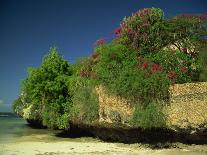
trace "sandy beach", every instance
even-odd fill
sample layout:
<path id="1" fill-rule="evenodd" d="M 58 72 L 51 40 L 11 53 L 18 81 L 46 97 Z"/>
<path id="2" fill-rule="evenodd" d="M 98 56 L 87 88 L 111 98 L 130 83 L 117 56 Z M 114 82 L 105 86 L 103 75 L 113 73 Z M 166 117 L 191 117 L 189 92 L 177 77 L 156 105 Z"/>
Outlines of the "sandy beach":
<path id="1" fill-rule="evenodd" d="M 159 149 L 152 149 L 142 144 L 125 144 L 117 143 L 93 142 L 70 141 L 56 142 L 43 142 L 31 141 L 28 141 L 24 142 L 15 142 L 3 144 L 0 144 L 0 155 L 72 155 L 84 155 L 82 154 L 91 155 L 145 155 L 206 155 L 207 153 L 207 145 L 191 145 L 177 144 L 177 148 Z"/>
<path id="2" fill-rule="evenodd" d="M 141 154 L 152 153 L 151 150 L 146 149 L 142 149 L 136 150 L 129 147 L 119 147 L 118 145 L 109 143 L 95 143 L 87 142 L 89 143 L 73 142 L 59 142 L 55 143 L 35 142 L 23 142 L 21 143 L 13 143 L 5 145 L 1 145 L 2 148 L 0 152 L 1 155 L 14 155 L 12 154 L 19 155 L 57 155 L 78 154 Z"/>
<path id="3" fill-rule="evenodd" d="M 157 148 L 155 149 L 152 145 L 139 143 L 135 144 L 112 143 L 104 142 L 98 139 L 89 137 L 81 137 L 77 138 L 61 137 L 56 135 L 61 131 L 50 130 L 46 129 L 37 129 L 29 127 L 24 119 L 18 118 L 0 118 L 0 155 L 72 155 L 120 155 L 207 155 L 207 145 L 189 145 L 178 143 L 173 144 L 169 144 L 170 147 L 166 147 L 162 145 L 162 149 Z M 168 144 L 165 145 L 168 146 Z"/>

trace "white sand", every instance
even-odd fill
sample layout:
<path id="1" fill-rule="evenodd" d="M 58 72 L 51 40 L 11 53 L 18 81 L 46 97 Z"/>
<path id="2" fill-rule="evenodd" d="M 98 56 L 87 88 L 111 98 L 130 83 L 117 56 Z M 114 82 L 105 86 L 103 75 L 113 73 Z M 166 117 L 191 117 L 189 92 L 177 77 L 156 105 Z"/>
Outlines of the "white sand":
<path id="1" fill-rule="evenodd" d="M 61 155 L 72 154 L 124 154 L 128 155 L 139 154 L 143 154 L 151 152 L 150 150 L 146 149 L 142 149 L 136 150 L 129 147 L 119 147 L 118 145 L 111 143 L 100 143 L 102 142 L 94 143 L 90 142 L 86 143 L 78 142 L 58 142 L 54 143 L 36 142 L 17 142 L 19 143 L 14 143 L 0 144 L 0 155 L 31 155 L 44 154 L 48 155 L 55 154 Z"/>
<path id="2" fill-rule="evenodd" d="M 0 144 L 0 155 L 55 155 L 72 155 L 70 154 L 78 155 L 82 154 L 91 155 L 206 155 L 207 153 L 207 146 L 205 145 L 203 151 L 199 149 L 204 146 L 200 146 L 200 148 L 196 148 L 192 146 L 188 146 L 187 149 L 179 149 L 177 148 L 169 149 L 153 150 L 137 144 L 135 145 L 131 145 L 114 143 L 92 142 L 71 142 L 67 141 L 59 142 L 48 142 L 50 143 L 42 142 L 35 142 L 30 141 L 26 142 L 10 143 L 4 144 Z"/>
<path id="3" fill-rule="evenodd" d="M 207 145 L 192 145 L 176 144 L 179 148 L 163 149 L 153 150 L 146 146 L 148 145 L 138 144 L 132 144 L 112 143 L 108 143 L 100 141 L 100 140 L 88 137 L 78 138 L 62 138 L 54 136 L 56 134 L 49 132 L 43 132 L 46 130 L 41 130 L 42 132 L 38 133 L 39 130 L 34 130 L 34 133 L 32 133 L 16 137 L 12 137 L 15 135 L 0 135 L 0 155 L 72 155 L 114 155 L 207 155 Z"/>

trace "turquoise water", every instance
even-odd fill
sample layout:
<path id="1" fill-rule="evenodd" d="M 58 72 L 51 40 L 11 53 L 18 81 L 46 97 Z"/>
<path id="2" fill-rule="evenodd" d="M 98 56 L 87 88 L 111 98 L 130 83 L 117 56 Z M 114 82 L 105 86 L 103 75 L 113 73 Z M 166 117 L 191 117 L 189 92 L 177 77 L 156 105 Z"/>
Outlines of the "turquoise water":
<path id="1" fill-rule="evenodd" d="M 46 129 L 36 129 L 29 127 L 27 123 L 24 119 L 16 117 L 0 117 L 0 143 L 5 143 L 23 141 L 29 141 L 29 140 L 33 141 L 37 141 L 56 140 L 57 138 L 55 135 L 56 132 L 57 134 L 57 131 L 54 131 Z"/>

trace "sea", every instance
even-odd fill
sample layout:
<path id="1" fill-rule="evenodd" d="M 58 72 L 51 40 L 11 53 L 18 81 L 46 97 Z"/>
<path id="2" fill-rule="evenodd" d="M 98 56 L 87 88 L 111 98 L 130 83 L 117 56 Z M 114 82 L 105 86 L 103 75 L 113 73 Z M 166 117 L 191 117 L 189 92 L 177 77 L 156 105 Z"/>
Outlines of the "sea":
<path id="1" fill-rule="evenodd" d="M 54 141 L 58 139 L 59 138 L 55 136 L 57 133 L 57 131 L 46 129 L 40 129 L 32 128 L 27 122 L 27 121 L 19 117 L 12 113 L 0 113 L 0 143 L 11 143 L 21 141 L 30 141 L 28 140 L 37 141 Z"/>

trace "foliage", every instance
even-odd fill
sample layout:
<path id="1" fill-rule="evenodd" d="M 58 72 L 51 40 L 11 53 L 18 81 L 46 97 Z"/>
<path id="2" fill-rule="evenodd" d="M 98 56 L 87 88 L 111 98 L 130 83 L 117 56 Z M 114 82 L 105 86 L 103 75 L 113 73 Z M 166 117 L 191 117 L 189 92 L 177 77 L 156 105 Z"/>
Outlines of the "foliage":
<path id="1" fill-rule="evenodd" d="M 142 55 L 149 53 L 155 52 L 167 44 L 165 39 L 163 38 L 167 35 L 163 34 L 164 30 L 163 16 L 164 14 L 161 9 L 157 8 L 147 8 L 138 11 L 131 16 L 127 18 L 124 18 L 123 22 L 122 22 L 118 32 L 121 38 L 122 37 L 128 37 L 130 41 L 129 45 L 139 52 Z"/>
<path id="2" fill-rule="evenodd" d="M 207 42 L 205 42 L 207 41 L 203 42 L 202 47 L 201 45 L 199 52 L 200 50 L 199 55 L 199 60 L 201 64 L 201 67 L 199 75 L 199 81 L 203 81 L 206 82 L 207 80 Z"/>
<path id="3" fill-rule="evenodd" d="M 131 47 L 137 51 L 141 55 L 145 55 L 151 53 L 156 53 L 162 48 L 168 45 L 173 44 L 177 46 L 180 51 L 190 47 L 190 49 L 195 48 L 203 36 L 207 35 L 206 19 L 206 15 L 181 15 L 171 18 L 173 19 L 164 20 L 164 14 L 162 10 L 158 8 L 147 8 L 140 10 L 133 14 L 129 17 L 123 19 L 122 24 L 121 22 L 120 27 L 115 30 L 115 33 L 121 42 Z M 196 55 L 195 50 L 191 50 L 191 55 Z"/>
<path id="4" fill-rule="evenodd" d="M 168 49 L 163 49 L 161 50 L 155 54 L 148 55 L 146 58 L 149 60 L 154 62 L 155 63 L 160 64 L 162 71 L 167 73 L 168 77 L 171 81 L 173 83 L 183 83 L 190 82 L 196 79 L 197 81 L 199 77 L 195 77 L 196 73 L 199 72 L 200 68 L 200 64 L 198 60 L 194 59 L 191 55 L 185 53 L 178 50 L 174 51 L 172 51 Z"/>
<path id="5" fill-rule="evenodd" d="M 93 69 L 98 76 L 98 81 L 102 84 L 107 87 L 109 91 L 115 94 L 120 95 L 124 97 L 134 99 L 139 101 L 144 104 L 148 103 L 156 99 L 166 99 L 168 96 L 168 91 L 169 81 L 165 73 L 155 68 L 155 64 L 152 65 L 152 70 L 146 69 L 139 65 L 142 65 L 136 55 L 136 51 L 130 49 L 125 46 L 120 44 L 116 44 L 112 43 L 113 44 L 108 44 L 101 47 L 96 50 L 100 55 L 100 59 Z"/>
<path id="6" fill-rule="evenodd" d="M 146 9 L 140 10 L 131 16 L 124 19 L 119 28 L 114 31 L 117 37 L 111 44 L 102 44 L 96 48 L 96 52 L 94 53 L 98 59 L 96 59 L 96 63 L 90 63 L 89 68 L 90 72 L 96 75 L 96 79 L 99 83 L 105 85 L 110 92 L 130 99 L 139 109 L 134 112 L 134 122 L 137 118 L 137 123 L 142 127 L 155 127 L 164 125 L 165 120 L 163 118 L 160 112 L 162 108 L 157 102 L 167 101 L 168 97 L 169 83 L 182 83 L 194 81 L 198 81 L 200 69 L 202 67 L 197 57 L 197 53 L 200 39 L 207 29 L 203 26 L 204 20 L 200 20 L 200 16 L 194 16 L 190 19 L 185 17 L 176 17 L 168 20 L 164 20 L 164 13 L 159 8 L 148 8 Z M 176 50 L 170 48 L 172 45 L 176 47 Z M 88 79 L 91 75 L 87 74 Z M 152 116 L 156 114 L 156 118 Z M 154 118 L 157 119 L 155 122 Z"/>
<path id="7" fill-rule="evenodd" d="M 71 83 L 70 88 L 71 88 L 73 92 L 72 101 L 73 105 L 71 109 L 71 119 L 73 122 L 84 123 L 91 123 L 97 120 L 98 119 L 98 115 L 99 107 L 98 97 L 95 91 L 95 86 L 93 82 L 93 81 L 79 77 L 75 77 L 73 83 Z"/>
<path id="8" fill-rule="evenodd" d="M 96 41 L 96 47 L 94 53 L 88 58 L 83 59 L 70 66 L 58 52 L 56 48 L 51 48 L 48 55 L 44 57 L 41 65 L 36 68 L 30 68 L 28 72 L 28 77 L 22 82 L 22 94 L 18 99 L 14 101 L 13 108 L 17 114 L 27 119 L 36 120 L 49 128 L 68 129 L 70 122 L 83 123 L 90 123 L 95 122 L 98 118 L 98 112 L 99 108 L 98 97 L 95 91 L 95 85 L 102 85 L 106 87 L 109 92 L 123 97 L 128 99 L 134 104 L 135 108 L 134 114 L 131 123 L 134 127 L 139 127 L 148 128 L 165 126 L 165 118 L 162 112 L 163 101 L 167 102 L 169 96 L 168 91 L 170 84 L 197 81 L 207 81 L 206 47 L 201 44 L 202 37 L 207 35 L 206 15 L 179 15 L 170 19 L 164 19 L 164 14 L 162 10 L 158 8 L 147 8 L 138 11 L 131 16 L 123 19 L 120 27 L 115 30 L 116 37 L 111 43 L 107 43 L 103 38 Z"/>
<path id="9" fill-rule="evenodd" d="M 49 54 L 44 57 L 42 63 L 39 67 L 35 68 L 30 68 L 28 76 L 23 82 L 23 86 L 22 91 L 24 92 L 24 96 L 27 100 L 27 102 L 25 101 L 26 106 L 22 110 L 23 114 L 22 115 L 25 119 L 29 119 L 37 121 L 50 128 L 67 129 L 69 128 L 70 122 L 75 120 L 81 122 L 85 123 L 95 121 L 98 116 L 98 100 L 97 95 L 95 92 L 94 85 L 91 80 L 80 77 L 78 73 L 82 68 L 83 62 L 80 62 L 70 66 L 67 61 L 64 60 L 61 55 L 59 55 L 56 48 L 51 48 Z M 18 108 L 22 108 L 19 106 L 17 105 Z"/>
<path id="10" fill-rule="evenodd" d="M 160 103 L 156 103 L 155 102 L 148 104 L 147 107 L 143 107 L 142 105 L 137 104 L 135 107 L 135 109 L 132 120 L 131 121 L 131 125 L 134 127 L 151 128 L 155 128 L 165 127 L 166 125 L 166 120 L 165 116 L 162 111 L 162 105 Z"/>
<path id="11" fill-rule="evenodd" d="M 63 60 L 62 56 L 59 55 L 56 48 L 51 48 L 48 55 L 44 57 L 43 61 L 41 66 L 36 68 L 31 68 L 29 71 L 28 77 L 24 80 L 23 85 L 23 92 L 25 92 L 30 101 L 29 105 L 32 105 L 32 109 L 36 111 L 36 115 L 31 115 L 31 119 L 42 121 L 43 125 L 47 126 L 51 128 L 67 128 L 69 124 L 69 116 L 68 116 L 70 104 L 71 104 L 70 93 L 67 86 L 67 80 L 71 73 L 70 67 L 67 61 Z"/>
<path id="12" fill-rule="evenodd" d="M 21 99 L 21 97 L 19 97 L 15 100 L 14 101 L 12 105 L 12 108 L 15 113 L 19 116 L 23 116 L 23 113 L 24 105 Z"/>

